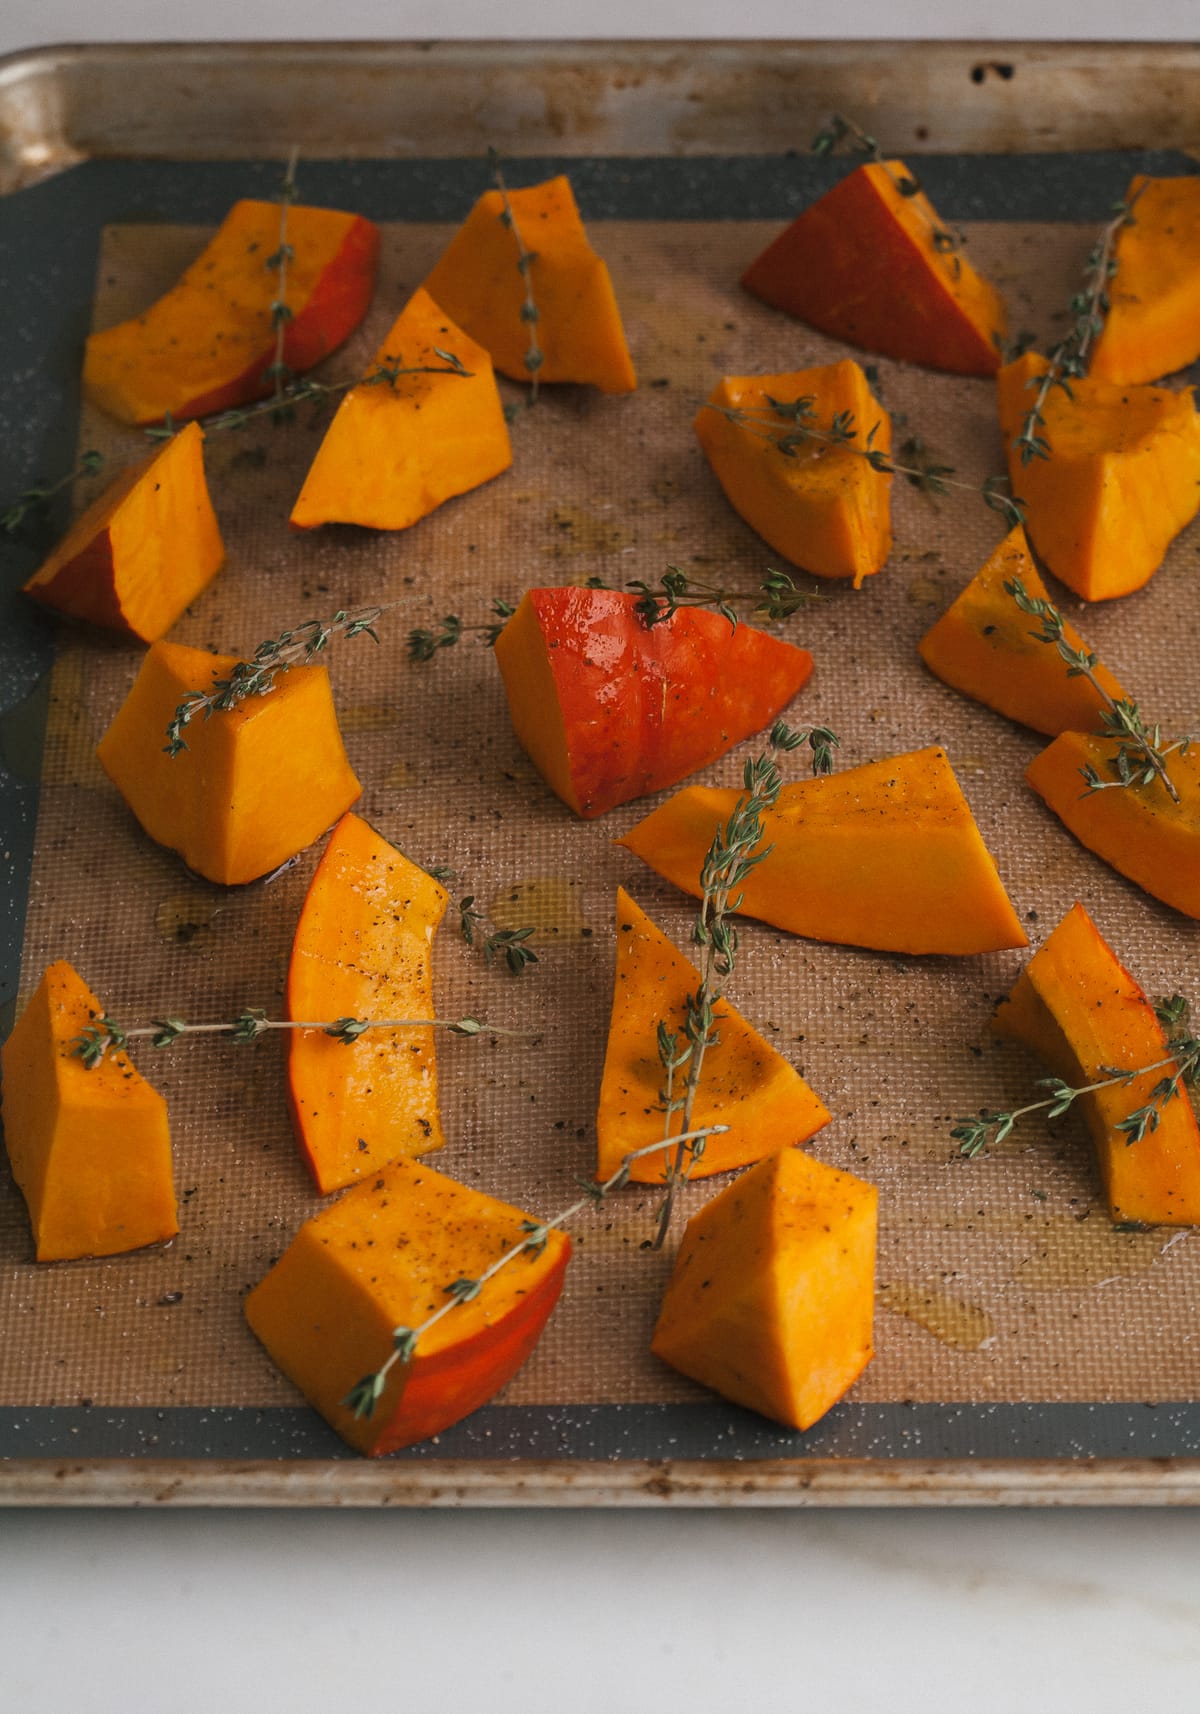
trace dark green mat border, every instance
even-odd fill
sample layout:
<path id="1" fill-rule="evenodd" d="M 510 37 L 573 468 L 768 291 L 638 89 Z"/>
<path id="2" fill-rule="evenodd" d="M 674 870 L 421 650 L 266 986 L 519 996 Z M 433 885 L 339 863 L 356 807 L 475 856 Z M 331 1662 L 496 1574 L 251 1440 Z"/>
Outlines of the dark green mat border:
<path id="1" fill-rule="evenodd" d="M 431 1444 L 395 1456 L 413 1459 L 723 1459 L 804 1458 L 1183 1457 L 1200 1455 L 1200 1403 L 1152 1406 L 1097 1404 L 839 1406 L 807 1435 L 785 1433 L 749 1414 L 726 1406 L 487 1407 Z M 95 161 L 0 201 L 0 499 L 71 468 L 79 409 L 79 357 L 88 324 L 101 229 L 115 221 L 216 223 L 235 197 L 276 194 L 279 162 L 198 163 Z M 45 722 L 44 681 L 53 653 L 53 627 L 16 593 L 67 520 L 65 498 L 26 541 L 0 543 L 0 947 L 0 1036 L 8 1032 L 17 986 L 38 799 L 37 773 Z M 108 1409 L 79 1406 L 0 1410 L 0 1459 L 126 1457 L 298 1459 L 354 1457 L 308 1409 Z M 585 219 L 787 219 L 833 183 L 847 165 L 798 154 L 779 157 L 527 159 L 507 163 L 509 181 L 518 184 L 569 170 Z M 1192 163 L 1177 153 L 1143 151 L 1056 155 L 927 157 L 918 170 L 946 219 L 1104 221 L 1133 173 L 1186 174 Z M 378 221 L 459 219 L 487 182 L 486 168 L 476 160 L 304 162 L 301 191 L 306 200 L 350 207 Z"/>

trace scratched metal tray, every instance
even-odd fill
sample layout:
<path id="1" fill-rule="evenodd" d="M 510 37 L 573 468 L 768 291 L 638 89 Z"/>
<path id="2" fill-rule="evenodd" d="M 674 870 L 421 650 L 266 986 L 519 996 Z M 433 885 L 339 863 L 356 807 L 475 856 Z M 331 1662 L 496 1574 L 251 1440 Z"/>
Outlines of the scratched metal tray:
<path id="1" fill-rule="evenodd" d="M 805 156 L 804 144 L 832 109 L 851 112 L 895 149 L 917 156 L 934 201 L 950 220 L 1034 224 L 1101 221 L 1133 170 L 1183 171 L 1195 139 L 1200 49 L 1166 46 L 650 44 L 67 48 L 14 57 L 0 65 L 0 253 L 7 303 L 0 329 L 0 495 L 71 466 L 79 426 L 78 361 L 106 226 L 210 227 L 236 195 L 272 195 L 285 146 L 301 145 L 306 200 L 343 204 L 381 221 L 432 225 L 475 195 L 484 148 L 500 147 L 517 182 L 569 168 L 586 218 L 671 235 L 735 220 L 780 223 L 822 189 L 832 168 Z M 495 1403 L 433 1444 L 372 1464 L 357 1459 L 301 1404 L 229 1402 L 217 1387 L 203 1403 L 41 1398 L 44 1386 L 0 1405 L 0 1500 L 5 1503 L 390 1504 L 637 1504 L 1194 1503 L 1200 1499 L 1200 1374 L 1168 1395 L 1112 1397 L 1102 1383 L 1078 1397 L 852 1396 L 807 1435 L 793 1435 L 706 1398 Z M 0 1029 L 5 1034 L 31 975 L 19 969 L 37 826 L 39 770 L 55 634 L 14 595 L 46 540 L 4 549 L 0 682 L 0 828 L 3 834 Z M 0 1300 L 4 1343 L 27 1357 L 31 1378 L 51 1348 L 12 1288 Z M 1195 593 L 1184 593 L 1184 614 L 1200 620 Z M 72 835 L 84 863 L 88 823 Z M 908 599 L 926 600 L 919 576 Z"/>

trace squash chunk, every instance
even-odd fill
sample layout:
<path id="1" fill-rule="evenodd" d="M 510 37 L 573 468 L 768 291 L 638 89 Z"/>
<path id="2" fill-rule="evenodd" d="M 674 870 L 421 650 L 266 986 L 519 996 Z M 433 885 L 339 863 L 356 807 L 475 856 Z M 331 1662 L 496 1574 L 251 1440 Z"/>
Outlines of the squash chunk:
<path id="1" fill-rule="evenodd" d="M 272 690 L 186 727 L 186 749 L 174 757 L 165 752 L 166 729 L 183 697 L 228 676 L 238 659 L 162 641 L 152 644 L 129 695 L 96 749 L 99 761 L 150 838 L 178 852 L 193 871 L 223 885 L 243 884 L 270 872 L 312 842 L 357 799 L 361 791 L 342 744 L 325 667 L 297 666 L 280 676 Z"/>
<path id="2" fill-rule="evenodd" d="M 487 348 L 498 371 L 514 379 L 528 380 L 529 329 L 534 324 L 542 359 L 537 372 L 540 381 L 588 383 L 609 394 L 635 390 L 636 378 L 607 266 L 589 244 L 568 178 L 559 176 L 540 184 L 508 191 L 508 199 L 525 249 L 534 256 L 527 273 L 538 314 L 536 325 L 525 319 L 526 285 L 516 238 L 506 221 L 503 200 L 498 189 L 482 195 L 424 283 L 425 289 L 456 323 Z"/>
<path id="3" fill-rule="evenodd" d="M 1160 179 L 1138 175 L 1130 183 L 1125 202 L 1137 197 L 1132 223 L 1118 230 L 1113 255 L 1117 270 L 1108 288 L 1110 303 L 1102 329 L 1093 346 L 1089 372 L 1094 378 L 1122 384 L 1151 382 L 1191 364 L 1200 354 L 1200 177 L 1192 175 Z"/>
<path id="4" fill-rule="evenodd" d="M 0 1053 L 5 1140 L 14 1178 L 26 1199 L 39 1262 L 114 1255 L 173 1238 L 178 1230 L 166 1102 L 139 1074 L 122 1051 L 111 1050 L 90 1070 L 71 1048 L 76 1038 L 104 1014 L 102 1004 L 66 961 L 50 965 Z"/>
<path id="5" fill-rule="evenodd" d="M 1033 548 L 1053 574 L 1086 600 L 1118 598 L 1143 586 L 1158 568 L 1171 541 L 1200 510 L 1200 425 L 1190 387 L 1179 392 L 1147 387 L 1121 386 L 1087 377 L 1071 380 L 1071 393 L 1052 387 L 1043 408 L 1050 455 L 1023 465 L 1014 445 L 1047 366 L 1046 359 L 1029 352 L 998 375 L 999 412 L 1012 487 L 1027 503 L 1026 529 Z"/>
<path id="6" fill-rule="evenodd" d="M 1167 758 L 1168 772 L 1180 799 L 1175 804 L 1161 782 L 1087 791 L 1080 771 L 1092 766 L 1103 780 L 1117 778 L 1110 761 L 1119 746 L 1116 738 L 1067 731 L 1036 756 L 1026 769 L 1025 779 L 1080 842 L 1145 891 L 1193 918 L 1200 918 L 1200 749 L 1192 748 L 1186 756 L 1176 751 Z"/>
<path id="7" fill-rule="evenodd" d="M 770 722 L 806 682 L 813 668 L 809 652 L 741 623 L 734 629 L 718 613 L 680 609 L 669 619 L 648 626 L 638 614 L 639 597 L 630 593 L 596 589 L 561 588 L 529 590 L 494 644 L 516 736 L 547 783 L 578 816 L 595 817 L 632 798 L 676 784 Z"/>
<path id="8" fill-rule="evenodd" d="M 711 1200 L 687 1224 L 652 1339 L 653 1352 L 676 1369 L 727 1398 L 798 1430 L 810 1427 L 846 1392 L 873 1355 L 874 1282 L 878 1194 L 874 1186 L 786 1147 L 760 1162 Z"/>
<path id="9" fill-rule="evenodd" d="M 507 1250 L 528 1240 L 531 1221 L 521 1211 L 417 1163 L 397 1158 L 306 1223 L 276 1265 L 245 1300 L 247 1322 L 277 1364 L 345 1441 L 370 1456 L 387 1453 L 442 1431 L 482 1405 L 507 1383 L 532 1350 L 558 1297 L 570 1251 L 569 1239 L 556 1229 L 547 1233 L 544 1248 L 517 1257 L 422 1336 L 409 1363 L 396 1362 L 370 1418 L 356 1418 L 344 1401 L 363 1376 L 376 1372 L 391 1355 L 396 1327 L 414 1328 L 447 1303 L 447 1288 L 460 1279 L 476 1279 Z"/>
<path id="10" fill-rule="evenodd" d="M 1157 1126 L 1132 1143 L 1121 1122 L 1151 1100 L 1154 1087 L 1169 1073 L 1167 1039 L 1150 1002 L 1107 944 L 1082 905 L 1076 904 L 1027 964 L 1008 998 L 999 1007 L 992 1025 L 997 1035 L 1027 1045 L 1055 1074 L 1075 1088 L 1106 1079 L 1112 1071 L 1160 1065 L 1127 1084 L 1112 1083 L 1080 1098 L 1091 1133 L 1113 1221 L 1187 1226 L 1200 1221 L 1200 1129 L 1185 1091 L 1161 1105 Z"/>
<path id="11" fill-rule="evenodd" d="M 346 523 L 387 530 L 405 529 L 451 498 L 481 485 L 509 467 L 512 461 L 511 444 L 488 352 L 456 327 L 424 290 L 418 290 L 397 319 L 362 382 L 344 397 L 319 449 L 291 514 L 291 526 L 302 530 L 328 523 Z M 403 375 L 392 381 L 371 379 L 389 368 L 444 367 L 448 372 Z M 455 374 L 438 350 L 455 355 L 470 374 Z"/>
<path id="12" fill-rule="evenodd" d="M 206 484 L 203 460 L 203 430 L 191 422 L 159 450 L 117 477 L 74 523 L 63 540 L 23 588 L 32 599 L 65 614 L 149 642 L 161 637 L 215 575 L 224 561 L 224 548 Z"/>
<path id="13" fill-rule="evenodd" d="M 387 1018 L 432 1018 L 430 946 L 449 899 L 443 888 L 351 812 L 338 823 L 314 875 L 297 925 L 288 973 L 287 1014 L 290 1019 Z M 348 1044 L 317 1030 L 289 1032 L 288 1065 L 289 1100 L 297 1141 L 322 1193 L 344 1187 L 399 1154 L 416 1155 L 442 1146 L 433 1028 L 385 1031 L 372 1029 Z"/>
<path id="14" fill-rule="evenodd" d="M 817 778 L 784 785 L 775 808 L 764 813 L 764 842 L 772 853 L 741 883 L 742 912 L 806 938 L 914 954 L 969 954 L 1027 945 L 1027 940 L 944 752 L 935 746 Z M 701 864 L 719 825 L 727 821 L 741 794 L 734 790 L 691 787 L 682 789 L 618 841 L 672 883 L 699 898 Z"/>
<path id="15" fill-rule="evenodd" d="M 139 316 L 88 337 L 83 370 L 84 392 L 92 402 L 123 422 L 139 424 L 206 415 L 265 397 L 273 391 L 276 336 L 272 307 L 278 295 L 279 204 L 248 200 L 236 203 L 206 248 L 171 290 Z M 293 374 L 309 369 L 343 342 L 361 321 L 373 293 L 379 245 L 379 228 L 356 215 L 294 204 L 288 209 L 286 240 L 291 253 L 287 269 L 286 302 L 291 314 L 285 330 L 282 361 Z"/>
<path id="16" fill-rule="evenodd" d="M 890 503 L 891 474 L 874 469 L 866 459 L 848 447 L 807 442 L 787 453 L 775 442 L 789 431 L 789 420 L 772 409 L 772 400 L 787 404 L 806 400 L 811 406 L 811 426 L 828 433 L 836 416 L 851 415 L 859 442 L 887 455 L 891 445 L 891 420 L 871 394 L 864 373 L 856 362 L 849 361 L 785 374 L 723 378 L 695 419 L 694 427 L 702 449 L 734 509 L 777 552 L 816 576 L 852 579 L 855 588 L 884 565 L 891 548 Z M 750 421 L 736 421 L 729 412 L 748 414 Z"/>
<path id="17" fill-rule="evenodd" d="M 682 1030 L 687 997 L 698 989 L 701 973 L 666 938 L 622 888 L 618 889 L 615 981 L 611 1017 L 597 1117 L 597 1181 L 612 1176 L 625 1154 L 662 1138 L 665 1121 L 660 1097 L 663 1075 L 657 1048 L 657 1027 L 661 1019 L 669 1029 Z M 704 1150 L 691 1164 L 690 1177 L 698 1178 L 744 1166 L 788 1145 L 804 1143 L 830 1120 L 830 1111 L 794 1069 L 727 1001 L 717 1003 L 718 1041 L 706 1050 L 702 1078 L 692 1118 L 693 1127 L 727 1123 L 729 1132 L 706 1139 Z M 662 1183 L 674 1154 L 666 1149 L 632 1162 L 630 1176 L 636 1182 Z"/>
<path id="18" fill-rule="evenodd" d="M 1036 620 L 1020 610 L 1004 584 L 1018 578 L 1031 598 L 1048 598 L 1048 592 L 1030 554 L 1023 528 L 1017 525 L 918 645 L 923 660 L 933 673 L 955 689 L 1012 719 L 1052 736 L 1066 730 L 1082 730 L 1096 725 L 1105 704 L 1088 680 L 1081 675 L 1071 676 L 1055 649 L 1035 639 Z M 1126 700 L 1126 692 L 1103 664 L 1097 663 L 1094 672 L 1113 700 Z M 1077 631 L 1067 623 L 1064 638 L 1075 649 L 1087 647 Z"/>
<path id="19" fill-rule="evenodd" d="M 935 234 L 946 229 L 922 192 L 905 197 L 894 182 L 911 178 L 902 161 L 862 164 L 793 221 L 744 272 L 741 285 L 757 297 L 824 332 L 863 349 L 918 364 L 965 375 L 991 376 L 1000 368 L 999 348 L 1007 326 L 1004 305 L 994 288 L 976 272 L 963 253 L 939 249 Z"/>

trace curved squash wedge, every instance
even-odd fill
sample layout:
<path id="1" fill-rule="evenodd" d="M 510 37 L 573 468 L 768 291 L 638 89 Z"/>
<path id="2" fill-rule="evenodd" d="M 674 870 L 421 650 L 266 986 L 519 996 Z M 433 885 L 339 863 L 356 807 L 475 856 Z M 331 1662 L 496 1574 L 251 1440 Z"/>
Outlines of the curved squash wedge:
<path id="1" fill-rule="evenodd" d="M 1200 355 L 1200 175 L 1159 178 L 1136 175 L 1126 193 L 1126 204 L 1136 198 L 1133 221 L 1118 230 L 1113 255 L 1117 270 L 1109 286 L 1109 308 L 1091 354 L 1089 373 L 1096 379 L 1122 384 L 1151 382 L 1186 367 Z"/>

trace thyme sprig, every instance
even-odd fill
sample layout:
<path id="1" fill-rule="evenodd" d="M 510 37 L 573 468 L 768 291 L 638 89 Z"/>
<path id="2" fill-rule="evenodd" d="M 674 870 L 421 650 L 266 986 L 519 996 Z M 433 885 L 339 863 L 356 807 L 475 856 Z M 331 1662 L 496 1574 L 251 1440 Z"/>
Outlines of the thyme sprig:
<path id="1" fill-rule="evenodd" d="M 1132 1146 L 1157 1129 L 1163 1109 L 1189 1086 L 1200 1086 L 1200 1038 L 1190 1032 L 1188 1002 L 1176 994 L 1155 1006 L 1156 1015 L 1168 1032 L 1168 1055 L 1135 1069 L 1101 1067 L 1102 1077 L 1078 1088 L 1057 1077 L 1038 1079 L 1036 1085 L 1051 1092 L 1044 1098 L 1011 1111 L 982 1111 L 978 1118 L 960 1118 L 951 1132 L 962 1155 L 973 1159 L 991 1144 L 1003 1143 L 1021 1118 L 1043 1110 L 1050 1120 L 1061 1116 L 1081 1097 L 1107 1088 L 1125 1087 L 1158 1070 L 1166 1073 L 1152 1088 L 1145 1102 L 1117 1123 L 1115 1128 L 1125 1135 L 1127 1146 Z"/>
<path id="2" fill-rule="evenodd" d="M 489 146 L 487 158 L 494 185 L 500 196 L 502 207 L 498 218 L 503 226 L 512 233 L 517 251 L 516 266 L 522 277 L 524 295 L 519 315 L 528 332 L 528 346 L 523 360 L 530 377 L 530 386 L 524 402 L 526 409 L 537 403 L 541 367 L 544 361 L 544 353 L 541 347 L 538 332 L 540 313 L 533 291 L 532 270 L 538 254 L 527 249 L 515 216 L 501 163 L 501 156 L 495 148 Z M 505 415 L 511 421 L 522 407 L 518 405 L 506 407 Z"/>
<path id="3" fill-rule="evenodd" d="M 820 157 L 833 156 L 843 144 L 853 153 L 864 157 L 880 167 L 899 194 L 906 199 L 918 198 L 924 188 L 920 181 L 911 171 L 899 175 L 884 156 L 876 139 L 852 121 L 839 114 L 834 114 L 825 128 L 818 132 L 811 145 L 811 152 Z M 943 226 L 933 218 L 924 205 L 917 204 L 918 211 L 929 229 L 934 250 L 952 257 L 952 270 L 956 279 L 961 275 L 961 248 L 967 241 L 962 229 Z"/>
<path id="4" fill-rule="evenodd" d="M 516 610 L 516 604 L 497 597 L 489 606 L 495 618 L 491 624 L 465 625 L 457 614 L 447 614 L 439 621 L 437 628 L 415 628 L 409 632 L 407 643 L 408 658 L 413 662 L 422 663 L 430 661 L 442 650 L 456 646 L 465 634 L 478 634 L 485 644 L 494 644 L 507 621 Z"/>
<path id="5" fill-rule="evenodd" d="M 279 676 L 297 665 L 308 664 L 325 651 L 336 637 L 370 636 L 377 644 L 380 640 L 374 626 L 380 617 L 401 603 L 391 603 L 351 611 L 339 610 L 328 620 L 308 620 L 259 645 L 250 660 L 237 662 L 226 677 L 215 677 L 209 690 L 189 692 L 183 697 L 166 729 L 168 741 L 163 750 L 172 757 L 188 748 L 182 732 L 194 719 L 232 710 L 248 699 L 269 694 Z"/>
<path id="6" fill-rule="evenodd" d="M 1164 744 L 1159 724 L 1147 729 L 1137 703 L 1112 697 L 1097 676 L 1098 657 L 1087 649 L 1074 647 L 1067 639 L 1065 621 L 1059 610 L 1046 598 L 1030 596 L 1019 578 L 1008 579 L 1003 586 L 1022 612 L 1040 620 L 1039 628 L 1028 633 L 1036 640 L 1054 648 L 1067 668 L 1067 677 L 1083 676 L 1101 699 L 1101 734 L 1117 741 L 1118 749 L 1109 762 L 1115 777 L 1105 780 L 1090 763 L 1079 770 L 1087 785 L 1086 796 L 1103 789 L 1145 786 L 1160 780 L 1174 803 L 1180 802 L 1179 793 L 1168 772 L 1167 757 L 1176 752 L 1186 754 L 1195 737 L 1189 734 Z"/>
<path id="7" fill-rule="evenodd" d="M 520 1227 L 525 1236 L 500 1255 L 476 1278 L 458 1278 L 442 1288 L 446 1301 L 415 1327 L 399 1326 L 392 1330 L 393 1350 L 381 1367 L 360 1379 L 342 1402 L 359 1420 L 370 1419 L 383 1393 L 390 1373 L 397 1364 L 406 1365 L 412 1361 L 422 1337 L 461 1304 L 477 1298 L 487 1283 L 522 1256 L 535 1257 L 544 1249 L 550 1233 L 561 1228 L 581 1212 L 604 1202 L 612 1193 L 628 1184 L 632 1164 L 639 1158 L 659 1151 L 673 1141 L 698 1144 L 710 1135 L 726 1132 L 727 1126 L 717 1125 L 697 1130 L 686 1138 L 662 1140 L 625 1154 L 614 1174 L 599 1184 L 584 1182 L 584 1195 L 547 1221 L 524 1220 Z"/>
<path id="8" fill-rule="evenodd" d="M 95 473 L 104 464 L 104 454 L 96 450 L 89 450 L 83 453 L 76 468 L 67 475 L 52 483 L 34 485 L 26 489 L 0 512 L 0 533 L 11 537 L 16 535 L 31 516 L 44 514 L 54 496 L 66 489 L 82 478 Z"/>
<path id="9" fill-rule="evenodd" d="M 837 411 L 826 425 L 818 419 L 816 398 L 810 394 L 786 402 L 764 394 L 767 410 L 720 405 L 708 400 L 704 406 L 774 445 L 782 455 L 794 458 L 802 447 L 820 446 L 845 449 L 862 458 L 880 474 L 901 476 L 925 494 L 944 496 L 953 488 L 976 494 L 1012 528 L 1025 519 L 1024 501 L 1008 491 L 1008 477 L 994 474 L 978 485 L 956 479 L 953 466 L 934 462 L 918 437 L 905 441 L 902 456 L 912 456 L 916 462 L 902 463 L 875 443 L 882 423 L 876 423 L 862 439 L 853 412 Z"/>
<path id="10" fill-rule="evenodd" d="M 1072 398 L 1071 380 L 1085 376 L 1093 343 L 1102 331 L 1110 306 L 1110 285 L 1118 270 L 1115 254 L 1116 241 L 1122 229 L 1135 223 L 1133 212 L 1144 185 L 1129 198 L 1114 205 L 1110 221 L 1105 225 L 1087 258 L 1083 286 L 1069 301 L 1073 319 L 1068 333 L 1050 350 L 1047 369 L 1037 381 L 1034 400 L 1012 445 L 1023 466 L 1052 455 L 1044 415 L 1045 403 L 1055 386 Z"/>
<path id="11" fill-rule="evenodd" d="M 202 1023 L 190 1022 L 175 1015 L 153 1019 L 150 1025 L 127 1028 L 108 1015 L 102 1015 L 94 1025 L 86 1026 L 70 1045 L 71 1055 L 80 1058 L 88 1070 L 95 1068 L 110 1050 L 125 1051 L 132 1040 L 147 1039 L 155 1050 L 168 1047 L 185 1035 L 227 1035 L 240 1044 L 251 1044 L 270 1031 L 314 1030 L 350 1046 L 369 1030 L 435 1028 L 462 1037 L 492 1036 L 525 1037 L 531 1033 L 497 1026 L 470 1016 L 454 1019 L 377 1018 L 345 1016 L 330 1021 L 271 1019 L 263 1008 L 248 1007 L 231 1020 Z"/>
<path id="12" fill-rule="evenodd" d="M 770 568 L 761 583 L 752 589 L 716 585 L 691 577 L 679 565 L 668 565 L 659 583 L 653 586 L 642 580 L 632 580 L 625 587 L 642 595 L 635 609 L 647 628 L 669 621 L 678 610 L 688 608 L 710 608 L 723 617 L 736 629 L 739 605 L 750 606 L 755 617 L 771 620 L 782 620 L 821 600 L 819 592 L 799 589 L 788 574 Z"/>
<path id="13" fill-rule="evenodd" d="M 287 329 L 294 318 L 287 301 L 288 265 L 294 258 L 294 250 L 288 242 L 288 222 L 289 212 L 296 195 L 296 173 L 299 157 L 299 146 L 294 144 L 290 151 L 279 195 L 280 217 L 278 247 L 264 264 L 277 272 L 275 298 L 271 306 L 271 320 L 275 336 L 274 359 L 262 378 L 271 382 L 276 407 L 281 404 L 285 390 L 292 377 L 292 371 L 285 361 Z"/>
<path id="14" fill-rule="evenodd" d="M 776 804 L 784 781 L 776 757 L 808 745 L 813 775 L 829 774 L 839 740 L 828 727 L 791 728 L 781 720 L 771 728 L 766 752 L 745 762 L 742 793 L 725 823 L 717 829 L 701 866 L 701 901 L 692 936 L 701 950 L 699 986 L 686 1000 L 682 1032 L 661 1021 L 657 1031 L 658 1053 L 665 1077 L 659 1100 L 664 1114 L 664 1142 L 676 1144 L 665 1174 L 665 1190 L 651 1247 L 661 1248 L 669 1229 L 676 1196 L 700 1150 L 691 1140 L 694 1111 L 707 1049 L 719 1039 L 716 1008 L 736 964 L 738 932 L 731 918 L 743 902 L 742 883 L 769 855 L 773 846 L 764 843 L 764 815 Z M 677 1074 L 686 1068 L 682 1094 L 677 1093 Z"/>
<path id="15" fill-rule="evenodd" d="M 475 908 L 475 895 L 466 895 L 457 902 L 462 938 L 469 947 L 482 946 L 485 962 L 489 966 L 494 959 L 502 957 L 511 975 L 521 975 L 528 965 L 539 963 L 538 956 L 527 943 L 536 930 L 531 926 L 486 932 L 484 914 Z"/>

